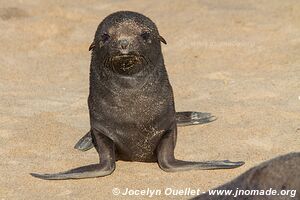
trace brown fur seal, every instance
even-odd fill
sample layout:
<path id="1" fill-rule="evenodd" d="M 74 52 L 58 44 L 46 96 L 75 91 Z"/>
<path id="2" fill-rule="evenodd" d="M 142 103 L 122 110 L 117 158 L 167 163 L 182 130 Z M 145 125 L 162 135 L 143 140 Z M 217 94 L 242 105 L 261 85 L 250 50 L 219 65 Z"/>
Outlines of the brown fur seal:
<path id="1" fill-rule="evenodd" d="M 161 169 L 165 171 L 175 171 L 197 169 L 229 169 L 241 166 L 245 162 L 233 162 L 226 160 L 217 161 L 195 162 L 177 160 L 174 156 L 174 150 L 176 142 L 177 132 L 176 115 L 172 90 L 164 63 L 160 42 L 167 43 L 159 34 L 156 25 L 148 18 L 141 14 L 127 11 L 120 11 L 112 14 L 105 18 L 99 25 L 93 42 L 91 46 L 92 54 L 90 69 L 90 92 L 88 100 L 90 119 L 92 142 L 101 158 L 99 163 L 82 167 L 59 173 L 51 174 L 32 174 L 33 176 L 44 179 L 72 179 L 98 177 L 109 175 L 115 170 L 115 164 L 116 160 L 147 162 L 157 162 Z"/>
<path id="2" fill-rule="evenodd" d="M 237 200 L 235 199 L 244 200 L 285 200 L 300 199 L 300 153 L 292 153 L 272 159 L 257 166 L 252 168 L 241 175 L 232 181 L 221 186 L 213 190 L 232 190 L 232 194 L 227 196 L 223 195 L 209 195 L 208 192 L 193 199 L 196 200 Z M 247 195 L 246 189 L 249 193 L 251 189 L 254 195 Z M 272 195 L 263 195 L 262 191 L 263 192 L 274 194 Z"/>

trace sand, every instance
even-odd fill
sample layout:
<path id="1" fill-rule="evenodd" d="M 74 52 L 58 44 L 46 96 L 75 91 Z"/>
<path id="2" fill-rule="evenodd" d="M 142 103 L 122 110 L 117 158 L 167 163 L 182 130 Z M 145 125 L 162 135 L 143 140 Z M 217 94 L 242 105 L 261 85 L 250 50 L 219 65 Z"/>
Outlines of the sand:
<path id="1" fill-rule="evenodd" d="M 5 1 L 1 0 L 0 5 L 0 143 L 1 166 L 0 171 L 0 199 L 150 199 L 146 196 L 112 196 L 112 189 L 154 189 L 164 191 L 165 188 L 183 189 L 188 188 L 206 191 L 234 178 L 259 163 L 279 155 L 300 150 L 300 2 L 296 0 L 276 1 L 241 1 L 227 0 L 211 1 L 207 0 L 195 1 L 103 1 L 57 0 L 53 1 L 31 0 Z M 141 12 L 155 21 L 162 35 L 167 41 L 169 45 L 163 45 L 164 58 L 174 92 L 177 111 L 194 110 L 212 113 L 218 117 L 217 121 L 204 126 L 180 127 L 176 153 L 177 158 L 192 160 L 206 160 L 229 159 L 235 161 L 243 160 L 247 163 L 239 168 L 231 170 L 195 171 L 168 173 L 161 171 L 156 163 L 118 162 L 115 172 L 110 176 L 85 180 L 45 181 L 30 177 L 29 172 L 56 172 L 97 162 L 98 156 L 95 149 L 84 153 L 72 149 L 78 139 L 89 130 L 89 119 L 87 105 L 90 53 L 88 49 L 100 20 L 109 14 L 119 10 L 129 10 Z M 161 194 L 151 199 L 187 199 L 192 196 L 168 196 Z"/>

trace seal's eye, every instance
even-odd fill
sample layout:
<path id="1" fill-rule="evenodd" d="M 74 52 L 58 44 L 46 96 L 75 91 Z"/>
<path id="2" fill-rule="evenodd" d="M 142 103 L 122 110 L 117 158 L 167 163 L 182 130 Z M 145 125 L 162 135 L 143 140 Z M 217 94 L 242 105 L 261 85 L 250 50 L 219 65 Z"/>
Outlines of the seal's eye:
<path id="1" fill-rule="evenodd" d="M 108 41 L 110 38 L 110 36 L 106 33 L 105 33 L 101 35 L 101 40 L 104 42 Z"/>
<path id="2" fill-rule="evenodd" d="M 141 35 L 141 36 L 146 42 L 150 37 L 150 33 L 148 32 L 143 32 Z"/>

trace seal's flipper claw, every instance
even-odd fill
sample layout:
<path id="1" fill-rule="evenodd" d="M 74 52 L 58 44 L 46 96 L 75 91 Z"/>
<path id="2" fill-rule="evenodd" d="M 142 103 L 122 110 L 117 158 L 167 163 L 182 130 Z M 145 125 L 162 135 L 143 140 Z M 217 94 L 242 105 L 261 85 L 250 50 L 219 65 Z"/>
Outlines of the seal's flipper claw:
<path id="1" fill-rule="evenodd" d="M 178 112 L 176 113 L 176 117 L 177 125 L 180 126 L 198 125 L 202 124 L 209 123 L 216 120 L 218 118 L 209 113 L 196 112 L 190 111 L 186 111 L 188 112 Z"/>
<path id="2" fill-rule="evenodd" d="M 93 143 L 92 142 L 91 132 L 90 131 L 85 135 L 75 144 L 74 148 L 79 150 L 82 151 L 86 151 L 94 147 Z"/>

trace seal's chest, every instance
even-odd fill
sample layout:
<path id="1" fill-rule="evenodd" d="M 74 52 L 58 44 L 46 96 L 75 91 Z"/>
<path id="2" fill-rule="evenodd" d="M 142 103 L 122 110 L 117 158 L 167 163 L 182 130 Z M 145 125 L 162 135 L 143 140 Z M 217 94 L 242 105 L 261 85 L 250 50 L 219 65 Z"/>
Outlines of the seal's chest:
<path id="1" fill-rule="evenodd" d="M 154 120 L 159 116 L 161 116 L 161 113 L 165 111 L 164 110 L 166 102 L 157 98 L 150 97 L 145 95 L 131 95 L 133 96 L 117 97 L 113 98 L 109 103 L 110 104 L 109 109 L 107 109 L 109 115 L 115 119 L 117 121 L 119 121 L 123 123 L 131 123 L 129 122 L 141 123 L 141 124 L 153 121 Z"/>

